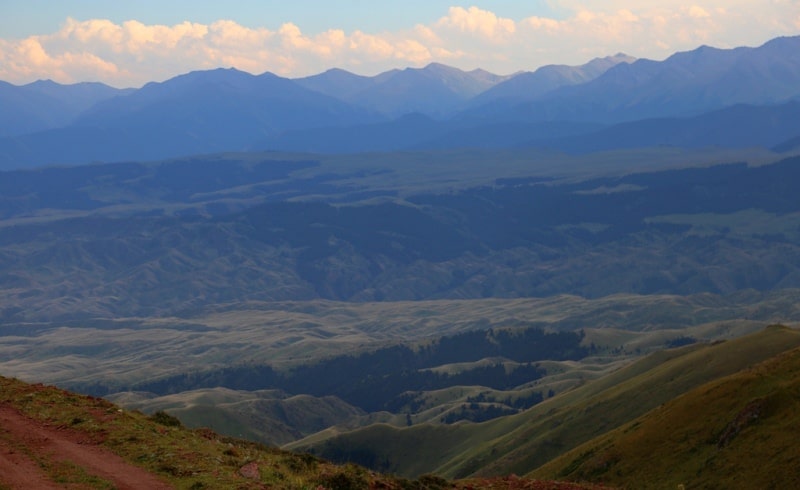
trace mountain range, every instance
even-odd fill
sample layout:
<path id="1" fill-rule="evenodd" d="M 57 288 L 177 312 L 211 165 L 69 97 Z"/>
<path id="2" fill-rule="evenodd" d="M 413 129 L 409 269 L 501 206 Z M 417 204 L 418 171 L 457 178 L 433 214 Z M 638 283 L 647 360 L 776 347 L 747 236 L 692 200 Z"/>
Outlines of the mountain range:
<path id="1" fill-rule="evenodd" d="M 758 48 L 718 49 L 703 47 L 656 62 L 617 54 L 576 67 L 554 65 L 506 77 L 436 64 L 365 77 L 336 69 L 298 80 L 228 69 L 194 72 L 134 89 L 43 81 L 19 87 L 0 83 L 0 322 L 0 374 L 72 389 L 92 398 L 1 378 L 0 487 L 26 487 L 25 475 L 9 480 L 24 464 L 41 482 L 93 488 L 126 487 L 103 462 L 85 465 L 42 447 L 41 441 L 90 441 L 182 488 L 570 488 L 511 475 L 578 480 L 629 488 L 795 488 L 798 481 L 794 447 L 800 362 L 800 257 L 800 37 L 775 39 Z M 330 465 L 311 455 L 296 456 L 216 435 L 209 429 L 369 468 Z"/>
<path id="2" fill-rule="evenodd" d="M 253 75 L 230 68 L 194 72 L 134 89 L 119 90 L 95 82 L 64 86 L 45 80 L 22 86 L 0 82 L 0 169 L 60 164 L 158 159 L 201 153 L 254 150 L 332 152 L 394 151 L 411 149 L 540 147 L 573 152 L 661 145 L 794 148 L 800 133 L 797 123 L 800 92 L 800 36 L 777 38 L 755 48 L 718 49 L 705 46 L 658 61 L 637 59 L 621 54 L 595 59 L 582 66 L 551 65 L 502 77 L 482 70 L 465 71 L 435 63 L 422 68 L 395 69 L 369 78 L 335 68 L 314 76 L 292 80 L 269 73 Z"/>

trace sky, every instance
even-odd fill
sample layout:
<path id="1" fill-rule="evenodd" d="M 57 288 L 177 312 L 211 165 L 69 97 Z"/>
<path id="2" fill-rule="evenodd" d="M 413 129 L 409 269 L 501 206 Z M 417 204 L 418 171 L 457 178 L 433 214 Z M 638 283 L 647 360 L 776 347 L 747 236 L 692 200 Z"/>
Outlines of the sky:
<path id="1" fill-rule="evenodd" d="M 503 75 L 551 64 L 581 65 L 594 58 L 620 53 L 657 60 L 703 45 L 718 47 L 757 46 L 775 37 L 800 35 L 800 0 L 488 0 L 460 3 L 456 0 L 292 0 L 237 0 L 229 2 L 202 0 L 140 0 L 122 3 L 103 0 L 0 0 L 0 80 L 19 85 L 46 78 L 62 83 L 97 81 L 118 87 L 138 87 L 150 81 L 161 81 L 190 71 L 232 67 L 255 74 L 269 72 L 291 78 L 313 75 L 331 68 L 341 68 L 362 75 L 373 75 L 393 68 L 422 67 L 435 61 L 466 70 L 480 68 Z"/>

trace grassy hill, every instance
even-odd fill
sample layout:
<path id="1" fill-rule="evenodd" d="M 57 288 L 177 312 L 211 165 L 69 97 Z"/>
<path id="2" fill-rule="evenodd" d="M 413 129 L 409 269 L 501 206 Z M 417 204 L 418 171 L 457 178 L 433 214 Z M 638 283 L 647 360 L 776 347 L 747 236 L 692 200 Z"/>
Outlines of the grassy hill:
<path id="1" fill-rule="evenodd" d="M 3 432 L 0 436 L 0 468 L 28 466 L 29 473 L 20 479 L 20 471 L 0 472 L 0 488 L 18 488 L 21 481 L 38 488 L 133 488 L 145 485 L 150 488 L 223 489 L 295 489 L 314 488 L 337 489 L 489 489 L 586 489 L 600 486 L 538 481 L 513 478 L 451 482 L 435 476 L 426 476 L 414 481 L 375 473 L 354 465 L 336 466 L 312 456 L 291 453 L 249 442 L 220 436 L 208 429 L 189 430 L 181 426 L 178 420 L 162 412 L 149 416 L 133 411 L 125 411 L 105 400 L 75 394 L 52 387 L 26 384 L 13 379 L 0 377 L 0 410 L 3 420 Z M 125 483 L 124 474 L 133 474 L 148 481 L 135 484 Z M 20 428 L 35 434 L 36 438 L 19 437 Z M 52 453 L 44 443 L 48 442 L 60 450 Z M 114 472 L 102 471 L 113 462 Z"/>
<path id="2" fill-rule="evenodd" d="M 800 454 L 797 449 L 798 429 L 800 422 L 800 349 L 795 348 L 749 368 L 703 385 L 606 434 L 576 448 L 531 473 L 539 477 L 550 475 L 555 477 L 597 481 L 628 488 L 675 488 L 680 485 L 690 488 L 797 488 L 800 483 Z"/>
<path id="3" fill-rule="evenodd" d="M 693 345 L 656 353 L 615 372 L 543 402 L 522 413 L 478 424 L 465 423 L 435 427 L 424 425 L 401 428 L 378 425 L 340 434 L 333 429 L 288 446 L 311 451 L 326 458 L 361 461 L 405 476 L 433 472 L 456 477 L 475 475 L 525 474 L 583 443 L 614 429 L 703 384 L 737 372 L 789 349 L 800 346 L 800 332 L 784 327 L 770 327 L 757 333 L 730 341 Z"/>
<path id="4" fill-rule="evenodd" d="M 138 409 L 147 413 L 165 411 L 178 418 L 188 427 L 208 427 L 220 433 L 247 439 L 281 445 L 295 440 L 330 426 L 346 422 L 353 418 L 363 416 L 364 412 L 333 396 L 317 397 L 306 395 L 289 395 L 278 390 L 242 391 L 218 387 L 191 391 L 154 398 L 151 394 L 142 394 L 127 392 L 108 397 L 112 401 L 117 402 L 129 409 Z"/>
<path id="5" fill-rule="evenodd" d="M 224 434 L 280 446 L 323 430 L 319 423 L 350 430 L 381 422 L 397 427 L 427 423 L 439 424 L 460 420 L 486 420 L 487 415 L 521 408 L 512 403 L 490 403 L 541 394 L 550 399 L 550 390 L 558 394 L 619 369 L 637 357 L 660 350 L 681 339 L 706 342 L 737 337 L 762 329 L 771 322 L 800 322 L 800 290 L 783 290 L 769 293 L 743 292 L 728 296 L 620 295 L 597 299 L 564 296 L 545 298 L 366 303 L 312 302 L 254 303 L 209 307 L 203 315 L 184 318 L 121 319 L 64 324 L 10 325 L 0 326 L 0 372 L 25 380 L 50 383 L 80 392 L 101 395 L 146 381 L 152 382 L 177 375 L 268 363 L 279 370 L 349 354 L 374 351 L 386 346 L 429 344 L 440 336 L 482 330 L 539 326 L 552 331 L 585 331 L 584 346 L 598 345 L 598 353 L 579 361 L 542 360 L 543 377 L 512 389 L 495 390 L 479 385 L 433 390 L 418 386 L 406 405 L 368 414 L 319 393 L 313 398 L 296 395 L 307 392 L 287 385 L 282 393 L 243 390 L 241 386 L 217 384 L 186 386 L 187 393 L 136 394 L 122 393 L 109 398 L 125 407 L 151 413 L 162 410 L 180 418 L 188 427 L 209 427 Z M 435 371 L 456 372 L 500 361 L 492 357 L 473 362 L 432 366 Z M 476 402 L 481 410 L 468 410 Z M 97 391 L 104 386 L 112 391 Z"/>

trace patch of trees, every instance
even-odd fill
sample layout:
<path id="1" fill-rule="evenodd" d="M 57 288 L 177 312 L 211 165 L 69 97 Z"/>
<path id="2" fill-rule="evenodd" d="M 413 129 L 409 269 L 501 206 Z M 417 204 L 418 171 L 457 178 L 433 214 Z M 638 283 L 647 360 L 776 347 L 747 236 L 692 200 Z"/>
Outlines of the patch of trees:
<path id="1" fill-rule="evenodd" d="M 440 422 L 447 424 L 451 424 L 461 420 L 465 420 L 477 423 L 482 422 L 503 416 L 518 413 L 518 411 L 501 405 L 471 403 L 462 405 L 458 410 L 448 412 L 445 416 L 441 417 Z"/>
<path id="2" fill-rule="evenodd" d="M 543 401 L 544 397 L 541 392 L 532 392 L 526 396 L 519 396 L 513 397 L 509 395 L 501 399 L 493 395 L 490 395 L 482 392 L 475 396 L 466 398 L 468 403 L 486 403 L 501 404 L 513 409 L 522 410 L 529 408 Z"/>
<path id="3" fill-rule="evenodd" d="M 686 336 L 681 336 L 673 339 L 667 342 L 667 347 L 672 348 L 679 347 L 696 343 L 698 341 L 694 337 Z"/>
<path id="4" fill-rule="evenodd" d="M 501 398 L 484 392 L 467 398 L 466 403 L 461 405 L 457 410 L 452 410 L 439 419 L 442 423 L 451 424 L 461 420 L 465 420 L 478 423 L 507 415 L 514 414 L 531 407 L 543 401 L 544 397 L 541 392 L 532 392 L 526 396 L 506 396 Z"/>
<path id="5" fill-rule="evenodd" d="M 508 373 L 502 362 L 463 371 L 453 374 L 449 374 L 428 370 L 406 370 L 384 374 L 370 374 L 359 379 L 346 388 L 335 394 L 349 403 L 368 411 L 390 410 L 396 406 L 395 399 L 407 391 L 433 391 L 455 386 L 484 386 L 499 390 L 507 390 L 542 377 L 546 373 L 536 365 L 529 363 L 520 366 Z M 311 390 L 325 387 L 310 386 L 306 392 L 320 396 L 326 393 L 320 392 L 315 393 Z"/>
<path id="6" fill-rule="evenodd" d="M 631 233 L 647 230 L 669 233 L 682 232 L 684 228 L 645 223 L 645 218 L 669 214 L 728 213 L 754 208 L 776 213 L 786 213 L 800 210 L 800 206 L 793 183 L 800 179 L 800 157 L 792 157 L 775 164 L 753 167 L 741 163 L 633 174 L 621 177 L 609 177 L 561 185 L 523 185 L 514 181 L 502 181 L 507 185 L 470 189 L 456 194 L 422 195 L 409 198 L 412 202 L 437 209 L 449 209 L 453 215 L 461 216 L 466 233 L 493 249 L 503 249 L 535 243 L 562 247 L 574 241 L 595 244 L 620 239 Z M 577 228 L 564 230 L 563 224 L 600 223 L 607 225 L 604 230 L 594 233 Z M 626 188 L 632 190 L 620 192 L 596 192 L 597 189 Z"/>

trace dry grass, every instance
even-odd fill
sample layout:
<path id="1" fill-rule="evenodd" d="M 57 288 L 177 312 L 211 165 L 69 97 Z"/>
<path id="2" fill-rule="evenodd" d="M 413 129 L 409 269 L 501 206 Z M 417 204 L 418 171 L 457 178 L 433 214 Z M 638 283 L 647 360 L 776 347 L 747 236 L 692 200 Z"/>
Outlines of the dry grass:
<path id="1" fill-rule="evenodd" d="M 800 459 L 796 447 L 800 417 L 800 350 L 794 349 L 769 359 L 753 367 L 701 386 L 629 423 L 579 447 L 532 473 L 540 478 L 549 475 L 602 482 L 629 488 L 675 488 L 682 483 L 687 488 L 796 488 L 800 482 Z"/>
<path id="2" fill-rule="evenodd" d="M 290 453 L 258 444 L 221 436 L 207 429 L 190 430 L 182 427 L 176 419 L 162 412 L 149 416 L 137 412 L 125 411 L 105 400 L 73 394 L 54 387 L 26 384 L 16 380 L 0 377 L 0 402 L 14 407 L 27 417 L 52 427 L 65 427 L 85 433 L 94 443 L 100 443 L 129 462 L 161 477 L 177 488 L 194 489 L 210 488 L 219 489 L 398 489 L 418 490 L 431 489 L 550 489 L 579 490 L 599 487 L 566 483 L 540 482 L 524 479 L 475 480 L 468 482 L 453 482 L 429 475 L 414 481 L 375 473 L 354 465 L 337 466 L 308 455 Z M 91 488 L 109 488 L 107 483 L 84 473 L 79 466 L 64 464 L 46 469 L 54 480 L 68 487 Z"/>
<path id="3" fill-rule="evenodd" d="M 269 362 L 278 367 L 300 364 L 312 360 L 401 341 L 415 341 L 472 330 L 503 326 L 521 326 L 533 323 L 559 330 L 585 329 L 588 343 L 624 350 L 631 357 L 662 347 L 668 339 L 686 335 L 708 340 L 730 338 L 753 332 L 772 322 L 788 323 L 800 321 L 800 290 L 783 290 L 770 293 L 746 292 L 731 296 L 701 294 L 687 297 L 664 295 L 617 295 L 593 300 L 565 295 L 548 298 L 425 301 L 413 302 L 347 303 L 326 301 L 288 302 L 255 302 L 209 307 L 206 311 L 187 318 L 132 318 L 100 319 L 70 324 L 18 325 L 19 333 L 0 336 L 0 373 L 34 382 L 82 384 L 97 382 L 121 386 L 173 374 L 246 362 Z"/>
<path id="4" fill-rule="evenodd" d="M 400 474 L 411 475 L 432 471 L 453 477 L 480 475 L 524 474 L 590 440 L 625 424 L 664 403 L 705 383 L 734 373 L 794 347 L 800 346 L 800 332 L 785 328 L 770 328 L 763 331 L 738 339 L 712 345 L 702 344 L 656 353 L 626 367 L 543 402 L 520 414 L 504 417 L 479 424 L 459 424 L 452 426 L 417 426 L 401 429 L 384 425 L 370 427 L 347 434 L 323 433 L 291 445 L 295 448 L 315 448 L 327 454 L 325 446 L 369 449 L 388 459 L 391 470 Z M 424 448 L 421 459 L 412 455 L 411 448 Z"/>

